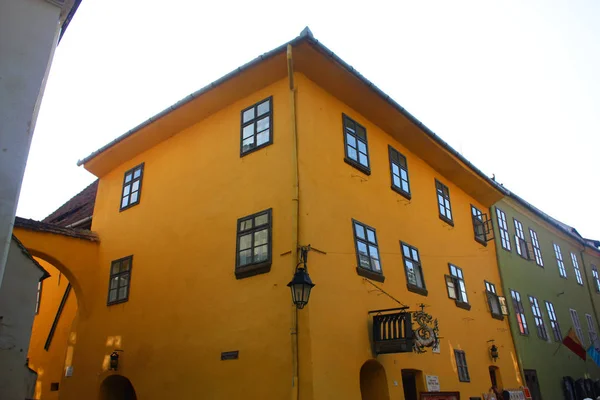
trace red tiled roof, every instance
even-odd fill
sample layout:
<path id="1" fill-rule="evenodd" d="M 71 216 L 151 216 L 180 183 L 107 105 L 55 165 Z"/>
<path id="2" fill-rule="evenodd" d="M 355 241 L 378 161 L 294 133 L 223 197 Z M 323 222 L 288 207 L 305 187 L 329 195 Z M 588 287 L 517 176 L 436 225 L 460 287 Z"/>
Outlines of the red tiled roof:
<path id="1" fill-rule="evenodd" d="M 57 225 L 19 217 L 15 217 L 14 226 L 16 228 L 20 228 L 35 231 L 61 235 L 76 238 L 88 240 L 94 242 L 99 242 L 100 240 L 97 233 L 87 230 L 61 227 Z"/>
<path id="2" fill-rule="evenodd" d="M 98 179 L 91 184 L 65 203 L 51 214 L 41 221 L 45 223 L 50 223 L 58 226 L 65 227 L 92 216 L 94 208 L 98 184 Z"/>

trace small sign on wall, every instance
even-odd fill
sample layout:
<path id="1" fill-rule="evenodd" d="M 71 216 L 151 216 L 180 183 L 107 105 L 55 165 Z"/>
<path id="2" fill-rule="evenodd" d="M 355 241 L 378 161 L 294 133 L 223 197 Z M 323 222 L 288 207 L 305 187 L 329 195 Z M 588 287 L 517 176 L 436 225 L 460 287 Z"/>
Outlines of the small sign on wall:
<path id="1" fill-rule="evenodd" d="M 427 391 L 430 392 L 438 392 L 440 391 L 440 387 L 439 380 L 438 376 L 428 375 L 426 375 L 426 379 Z"/>

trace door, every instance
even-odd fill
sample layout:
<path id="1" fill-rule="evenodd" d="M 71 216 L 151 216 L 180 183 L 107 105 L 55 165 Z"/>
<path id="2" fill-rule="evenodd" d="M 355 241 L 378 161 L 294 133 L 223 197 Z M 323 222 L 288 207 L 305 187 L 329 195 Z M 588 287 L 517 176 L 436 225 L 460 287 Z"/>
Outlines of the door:
<path id="1" fill-rule="evenodd" d="M 524 370 L 526 385 L 529 389 L 531 393 L 533 400 L 542 400 L 541 392 L 540 390 L 539 383 L 536 370 Z"/>
<path id="2" fill-rule="evenodd" d="M 404 400 L 418 400 L 417 394 L 416 377 L 415 372 L 402 371 L 402 381 L 404 392 Z"/>

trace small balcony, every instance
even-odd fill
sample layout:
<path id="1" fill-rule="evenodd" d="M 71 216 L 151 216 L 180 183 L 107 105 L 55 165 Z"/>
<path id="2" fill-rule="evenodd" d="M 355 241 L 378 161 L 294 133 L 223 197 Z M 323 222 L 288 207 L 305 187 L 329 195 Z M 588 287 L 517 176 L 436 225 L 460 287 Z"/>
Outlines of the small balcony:
<path id="1" fill-rule="evenodd" d="M 373 317 L 373 338 L 375 353 L 380 354 L 398 353 L 413 352 L 414 336 L 412 328 L 412 318 L 410 312 L 405 312 L 406 308 L 397 308 L 393 309 L 372 311 L 369 313 L 377 313 Z"/>

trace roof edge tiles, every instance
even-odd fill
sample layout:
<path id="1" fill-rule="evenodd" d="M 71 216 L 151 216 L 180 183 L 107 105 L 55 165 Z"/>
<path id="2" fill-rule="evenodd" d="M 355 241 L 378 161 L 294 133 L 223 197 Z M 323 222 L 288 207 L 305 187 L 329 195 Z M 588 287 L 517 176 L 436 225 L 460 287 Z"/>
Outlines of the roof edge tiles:
<path id="1" fill-rule="evenodd" d="M 14 227 L 30 230 L 55 234 L 82 239 L 94 242 L 99 242 L 100 240 L 97 234 L 92 231 L 61 227 L 56 225 L 19 217 L 16 217 L 14 223 Z"/>

